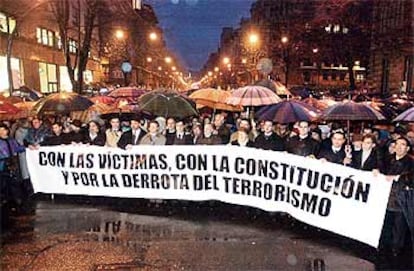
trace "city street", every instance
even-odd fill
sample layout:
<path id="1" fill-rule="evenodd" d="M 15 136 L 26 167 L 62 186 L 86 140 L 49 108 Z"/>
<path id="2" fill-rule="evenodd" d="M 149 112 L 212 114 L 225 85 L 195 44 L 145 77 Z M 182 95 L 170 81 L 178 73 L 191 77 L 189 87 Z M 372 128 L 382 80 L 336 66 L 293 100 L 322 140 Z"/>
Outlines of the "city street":
<path id="1" fill-rule="evenodd" d="M 271 214 L 238 206 L 221 204 L 217 202 L 158 202 L 142 200 L 135 200 L 58 196 L 52 201 L 45 194 L 24 209 L 21 214 L 11 216 L 3 238 L 2 262 L 1 270 L 180 270 L 376 270 L 375 267 L 389 269 L 393 263 L 387 259 L 378 259 L 374 249 L 342 237 L 312 228 L 279 214 Z M 398 263 L 402 269 L 404 265 L 401 257 Z M 393 270 L 398 267 L 394 261 Z"/>

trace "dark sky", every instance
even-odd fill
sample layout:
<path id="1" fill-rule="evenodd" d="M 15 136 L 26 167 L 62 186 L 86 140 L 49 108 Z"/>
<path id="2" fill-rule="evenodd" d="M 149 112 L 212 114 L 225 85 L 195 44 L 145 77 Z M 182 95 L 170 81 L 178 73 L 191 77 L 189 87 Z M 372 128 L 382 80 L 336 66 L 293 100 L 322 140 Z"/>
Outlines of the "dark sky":
<path id="1" fill-rule="evenodd" d="M 237 27 L 242 17 L 249 17 L 250 6 L 254 0 L 144 0 L 144 3 L 149 3 L 154 7 L 161 26 L 163 29 L 168 48 L 177 55 L 186 67 L 192 70 L 196 70 L 200 69 L 207 59 L 208 55 L 217 49 L 219 42 L 222 27 L 230 26 Z"/>

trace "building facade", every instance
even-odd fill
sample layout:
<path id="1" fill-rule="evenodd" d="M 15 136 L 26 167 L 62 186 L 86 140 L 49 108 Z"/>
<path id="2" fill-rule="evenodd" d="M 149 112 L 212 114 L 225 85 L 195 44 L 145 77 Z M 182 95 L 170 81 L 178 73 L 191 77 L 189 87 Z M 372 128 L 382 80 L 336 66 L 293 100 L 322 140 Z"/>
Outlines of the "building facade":
<path id="1" fill-rule="evenodd" d="M 413 27 L 414 15 L 414 6 L 413 1 L 405 0 L 395 0 L 391 5 L 389 1 L 379 0 L 375 2 L 373 16 L 370 63 L 369 84 L 375 91 L 385 95 L 392 93 L 413 93 L 414 89 L 413 72 L 414 68 L 413 64 L 414 58 L 414 31 Z"/>

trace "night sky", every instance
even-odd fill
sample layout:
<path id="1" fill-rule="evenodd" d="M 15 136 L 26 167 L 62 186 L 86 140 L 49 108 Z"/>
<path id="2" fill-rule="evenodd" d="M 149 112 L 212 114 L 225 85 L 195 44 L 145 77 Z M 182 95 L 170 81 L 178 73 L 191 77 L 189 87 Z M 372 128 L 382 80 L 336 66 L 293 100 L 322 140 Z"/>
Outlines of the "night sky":
<path id="1" fill-rule="evenodd" d="M 242 17 L 249 17 L 251 4 L 255 0 L 145 0 L 144 3 L 149 3 L 154 7 L 161 26 L 164 31 L 165 39 L 170 50 L 177 55 L 185 66 L 191 70 L 199 70 L 207 59 L 210 53 L 216 51 L 219 44 L 220 36 L 222 27 L 230 26 L 237 27 Z"/>

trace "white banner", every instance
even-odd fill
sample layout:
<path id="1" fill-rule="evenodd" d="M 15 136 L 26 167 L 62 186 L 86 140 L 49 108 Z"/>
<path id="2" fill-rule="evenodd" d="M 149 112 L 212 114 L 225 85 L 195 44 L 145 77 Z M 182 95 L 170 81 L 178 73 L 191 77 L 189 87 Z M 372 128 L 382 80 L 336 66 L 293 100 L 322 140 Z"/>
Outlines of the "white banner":
<path id="1" fill-rule="evenodd" d="M 42 147 L 38 150 L 27 150 L 28 165 L 35 192 L 64 194 L 138 198 L 192 200 L 196 201 L 217 200 L 228 203 L 255 207 L 272 212 L 279 211 L 288 213 L 297 219 L 314 226 L 334 232 L 365 243 L 374 247 L 378 245 L 392 182 L 386 181 L 383 175 L 375 176 L 370 172 L 361 171 L 335 164 L 289 154 L 235 146 L 137 146 L 130 150 L 92 146 L 60 146 L 58 147 Z"/>

